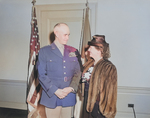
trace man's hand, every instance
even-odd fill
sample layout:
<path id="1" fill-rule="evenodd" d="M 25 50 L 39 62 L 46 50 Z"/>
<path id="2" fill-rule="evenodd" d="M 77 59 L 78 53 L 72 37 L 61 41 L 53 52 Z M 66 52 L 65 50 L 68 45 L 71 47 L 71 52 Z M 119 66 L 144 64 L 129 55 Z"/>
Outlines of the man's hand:
<path id="1" fill-rule="evenodd" d="M 72 87 L 66 87 L 62 90 L 66 93 L 67 93 L 67 95 L 74 90 Z"/>
<path id="2" fill-rule="evenodd" d="M 62 90 L 64 89 L 58 89 L 55 93 L 56 96 L 61 99 L 65 98 L 68 94 L 64 91 Z"/>

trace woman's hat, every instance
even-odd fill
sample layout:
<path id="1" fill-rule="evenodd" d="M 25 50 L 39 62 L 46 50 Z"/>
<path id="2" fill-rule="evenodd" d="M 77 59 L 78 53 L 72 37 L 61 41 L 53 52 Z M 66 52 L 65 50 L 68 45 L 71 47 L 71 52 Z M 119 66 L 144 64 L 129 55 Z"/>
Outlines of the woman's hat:
<path id="1" fill-rule="evenodd" d="M 106 59 L 110 57 L 109 45 L 105 40 L 105 35 L 94 35 L 92 40 L 88 42 L 89 47 L 90 46 L 94 46 L 98 49 L 101 50 L 101 51 L 103 58 L 107 58 Z"/>
<path id="2" fill-rule="evenodd" d="M 106 43 L 105 38 L 105 36 L 103 35 L 94 35 L 92 40 L 88 42 L 89 47 L 90 46 L 94 46 L 99 47 L 100 46 L 101 47 L 102 46 L 103 48 L 103 44 Z"/>

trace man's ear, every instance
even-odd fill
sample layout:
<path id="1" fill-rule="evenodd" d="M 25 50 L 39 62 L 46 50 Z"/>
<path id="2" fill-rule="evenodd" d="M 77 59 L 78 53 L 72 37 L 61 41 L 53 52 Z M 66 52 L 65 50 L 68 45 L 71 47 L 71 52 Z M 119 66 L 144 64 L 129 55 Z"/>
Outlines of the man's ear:
<path id="1" fill-rule="evenodd" d="M 58 31 L 54 31 L 55 36 L 58 37 Z"/>

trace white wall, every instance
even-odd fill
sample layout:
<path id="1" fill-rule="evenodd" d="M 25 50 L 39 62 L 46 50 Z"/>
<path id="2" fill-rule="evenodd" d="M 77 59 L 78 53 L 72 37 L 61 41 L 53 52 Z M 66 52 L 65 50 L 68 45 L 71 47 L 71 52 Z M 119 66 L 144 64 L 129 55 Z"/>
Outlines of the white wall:
<path id="1" fill-rule="evenodd" d="M 150 58 L 150 25 L 150 1 L 148 0 L 113 0 L 115 1 L 107 0 L 99 0 L 98 8 L 97 31 L 96 33 L 106 34 L 106 39 L 110 44 L 110 48 L 112 56 L 111 60 L 114 62 L 117 67 L 118 71 L 118 85 L 121 86 L 145 87 L 150 87 L 150 68 L 149 70 L 150 64 L 149 62 Z"/>
<path id="2" fill-rule="evenodd" d="M 29 0 L 22 1 L 18 0 L 13 1 L 5 0 L 1 0 L 0 3 L 0 79 L 15 80 L 21 80 L 26 81 L 27 77 L 27 69 L 28 63 L 29 47 L 30 33 L 31 9 L 31 1 Z"/>
<path id="3" fill-rule="evenodd" d="M 150 0 L 92 0 L 88 2 L 95 2 L 97 5 L 96 17 L 95 22 L 96 22 L 95 33 L 98 34 L 103 34 L 106 36 L 106 40 L 110 45 L 111 56 L 110 60 L 115 64 L 118 70 L 118 99 L 117 104 L 118 112 L 116 118 L 128 118 L 133 117 L 132 109 L 127 107 L 127 103 L 134 103 L 137 117 L 142 118 L 150 118 L 150 68 L 149 70 L 150 62 L 149 64 L 150 56 L 150 32 Z M 27 68 L 29 53 L 30 28 L 31 14 L 31 8 L 32 6 L 31 1 L 27 0 L 23 1 L 15 0 L 11 1 L 7 0 L 1 0 L 0 3 L 0 53 L 0 86 L 6 89 L 0 89 L 0 93 L 4 96 L 0 96 L 0 106 L 9 107 L 14 107 L 15 102 L 17 104 L 19 109 L 19 103 L 21 109 L 25 109 L 25 94 L 27 75 Z M 83 3 L 87 0 L 71 0 L 37 0 L 37 4 L 47 4 L 70 3 Z M 18 92 L 22 91 L 22 96 L 18 95 L 19 97 L 18 104 L 16 101 L 16 97 L 12 97 L 14 92 Z M 4 104 L 9 100 L 10 104 Z M 10 88 L 12 92 L 8 92 Z M 5 96 L 10 99 L 5 99 Z M 14 82 L 17 84 L 12 84 Z"/>

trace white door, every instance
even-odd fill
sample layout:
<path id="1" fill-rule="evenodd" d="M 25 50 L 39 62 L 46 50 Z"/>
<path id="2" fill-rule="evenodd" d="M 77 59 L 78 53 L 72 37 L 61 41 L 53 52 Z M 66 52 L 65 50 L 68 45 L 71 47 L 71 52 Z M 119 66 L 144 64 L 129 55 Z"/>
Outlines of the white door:
<path id="1" fill-rule="evenodd" d="M 70 29 L 70 35 L 69 40 L 67 44 L 76 48 L 79 49 L 81 34 L 82 27 L 83 17 L 84 12 L 85 4 L 61 4 L 61 5 L 56 4 L 54 5 L 37 5 L 36 7 L 36 11 L 38 23 L 39 32 L 40 44 L 42 48 L 44 46 L 50 44 L 50 38 L 49 40 L 50 34 L 53 30 L 54 25 L 58 23 L 58 22 L 62 22 L 67 23 Z M 95 9 L 90 11 L 93 11 L 93 15 L 91 16 L 95 15 Z M 90 20 L 91 22 L 91 19 Z"/>

